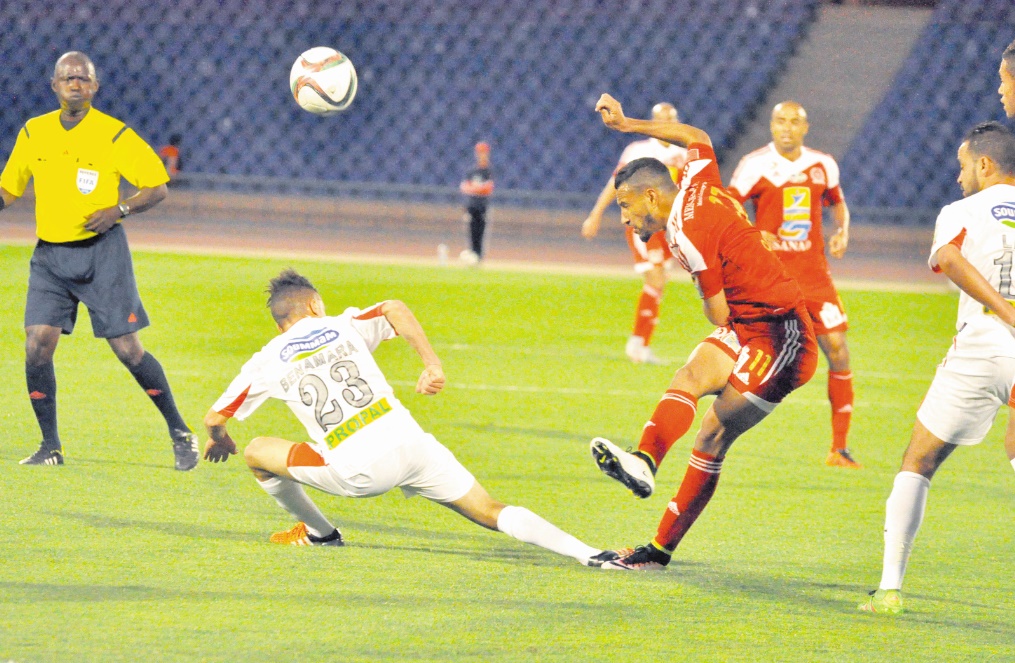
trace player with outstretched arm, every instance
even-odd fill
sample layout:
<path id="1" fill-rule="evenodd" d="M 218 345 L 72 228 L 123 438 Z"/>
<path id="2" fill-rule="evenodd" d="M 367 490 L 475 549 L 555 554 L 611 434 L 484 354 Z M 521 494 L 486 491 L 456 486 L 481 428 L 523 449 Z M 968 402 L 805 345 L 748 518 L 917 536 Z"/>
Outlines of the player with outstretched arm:
<path id="1" fill-rule="evenodd" d="M 958 180 L 965 198 L 943 208 L 938 217 L 929 262 L 932 269 L 943 272 L 960 290 L 957 324 L 958 330 L 919 408 L 910 441 L 886 504 L 883 567 L 879 588 L 857 607 L 863 611 L 895 614 L 903 611 L 902 584 L 915 536 L 922 522 L 931 480 L 939 467 L 958 446 L 977 445 L 988 434 L 998 410 L 1006 404 L 1015 407 L 1015 285 L 1012 280 L 1013 250 L 1015 246 L 1015 134 L 997 122 L 986 122 L 968 131 L 956 154 L 961 168 Z M 1010 459 L 1015 417 L 1010 417 L 1006 439 Z"/>
<path id="2" fill-rule="evenodd" d="M 607 126 L 618 131 L 640 133 L 669 142 L 687 144 L 689 155 L 677 187 L 664 164 L 653 158 L 636 159 L 620 170 L 614 180 L 623 221 L 644 238 L 665 228 L 667 241 L 678 262 L 691 274 L 702 298 L 705 317 L 718 327 L 728 327 L 735 335 L 739 350 L 734 368 L 703 420 L 684 479 L 664 513 L 653 541 L 616 560 L 604 562 L 603 568 L 631 570 L 660 570 L 670 562 L 671 554 L 713 496 L 726 453 L 737 438 L 765 418 L 788 394 L 808 381 L 816 369 L 817 344 L 800 289 L 773 253 L 764 249 L 760 232 L 750 223 L 741 205 L 723 188 L 715 155 L 707 132 L 675 121 L 638 120 L 625 117 L 619 102 L 605 93 L 595 107 Z M 641 449 L 631 454 L 599 437 L 592 442 L 592 453 L 602 471 L 630 488 L 639 477 L 653 475 L 660 459 Z M 667 392 L 645 428 L 646 434 L 657 437 L 657 453 L 665 454 L 674 441 L 675 408 L 687 409 L 697 404 Z"/>
<path id="3" fill-rule="evenodd" d="M 351 307 L 338 316 L 327 316 L 322 298 L 311 282 L 291 269 L 270 280 L 268 305 L 280 333 L 250 359 L 204 418 L 209 437 L 204 458 L 213 462 L 226 461 L 237 449 L 226 428 L 230 418 L 245 419 L 271 397 L 285 402 L 306 428 L 312 442 L 296 442 L 273 437 L 257 437 L 248 444 L 243 455 L 259 486 L 299 521 L 293 529 L 270 536 L 273 543 L 303 545 L 344 545 L 341 534 L 304 492 L 304 484 L 328 493 L 348 497 L 373 497 L 399 487 L 408 498 L 417 494 L 444 505 L 480 525 L 596 567 L 619 555 L 588 546 L 525 508 L 506 505 L 493 499 L 449 450 L 424 431 L 395 396 L 372 355 L 381 342 L 401 335 L 420 356 L 425 366 L 416 386 L 417 394 L 436 395 L 446 385 L 442 365 L 415 316 L 401 301 L 386 301 L 362 310 Z"/>

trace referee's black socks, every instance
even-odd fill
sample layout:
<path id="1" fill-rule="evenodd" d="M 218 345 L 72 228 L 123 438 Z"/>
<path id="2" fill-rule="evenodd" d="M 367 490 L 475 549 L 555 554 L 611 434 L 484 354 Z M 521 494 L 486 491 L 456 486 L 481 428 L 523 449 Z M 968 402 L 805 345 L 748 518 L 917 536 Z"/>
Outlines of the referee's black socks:
<path id="1" fill-rule="evenodd" d="M 165 419 L 172 435 L 173 429 L 190 431 L 177 409 L 169 384 L 161 364 L 146 350 L 140 362 L 134 366 L 127 366 L 138 383 L 145 391 L 159 410 Z"/>
<path id="2" fill-rule="evenodd" d="M 54 363 L 50 361 L 44 364 L 36 366 L 26 365 L 26 379 L 29 395 L 34 412 L 43 436 L 43 448 L 60 451 L 61 445 L 57 430 L 56 399 L 56 383 Z"/>

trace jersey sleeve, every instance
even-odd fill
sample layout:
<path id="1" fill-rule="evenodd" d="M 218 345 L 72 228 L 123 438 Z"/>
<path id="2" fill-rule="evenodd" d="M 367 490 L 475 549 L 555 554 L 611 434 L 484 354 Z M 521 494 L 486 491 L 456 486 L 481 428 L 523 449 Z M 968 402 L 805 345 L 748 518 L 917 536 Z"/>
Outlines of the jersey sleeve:
<path id="1" fill-rule="evenodd" d="M 114 142 L 114 161 L 121 175 L 137 188 L 146 188 L 155 187 L 168 182 L 170 178 L 162 161 L 152 148 L 129 127 L 125 127 L 122 133 Z"/>
<path id="2" fill-rule="evenodd" d="M 704 143 L 691 143 L 687 149 L 687 158 L 681 180 L 681 187 L 687 189 L 692 183 L 705 182 L 722 187 L 721 178 L 716 156 L 712 147 Z"/>
<path id="3" fill-rule="evenodd" d="M 946 245 L 951 244 L 961 248 L 966 232 L 965 219 L 953 205 L 948 205 L 941 210 L 936 222 L 934 237 L 928 261 L 929 267 L 935 272 L 941 272 L 937 259 L 937 252 Z"/>
<path id="4" fill-rule="evenodd" d="M 0 177 L 0 187 L 12 194 L 19 197 L 23 195 L 28 183 L 32 176 L 30 165 L 28 142 L 30 138 L 26 124 L 18 134 L 15 145 Z"/>
<path id="5" fill-rule="evenodd" d="M 249 416 L 269 398 L 270 394 L 268 386 L 259 368 L 256 355 L 243 366 L 239 374 L 230 384 L 226 390 L 212 406 L 213 410 L 223 416 L 243 420 Z"/>
<path id="6" fill-rule="evenodd" d="M 728 189 L 731 195 L 741 203 L 745 202 L 754 195 L 753 190 L 759 179 L 750 164 L 748 157 L 744 157 L 739 163 L 732 176 Z"/>
<path id="7" fill-rule="evenodd" d="M 384 302 L 380 302 L 364 310 L 351 309 L 346 313 L 351 313 L 350 324 L 362 337 L 367 344 L 372 353 L 383 341 L 395 338 L 397 334 L 394 329 L 381 310 Z"/>

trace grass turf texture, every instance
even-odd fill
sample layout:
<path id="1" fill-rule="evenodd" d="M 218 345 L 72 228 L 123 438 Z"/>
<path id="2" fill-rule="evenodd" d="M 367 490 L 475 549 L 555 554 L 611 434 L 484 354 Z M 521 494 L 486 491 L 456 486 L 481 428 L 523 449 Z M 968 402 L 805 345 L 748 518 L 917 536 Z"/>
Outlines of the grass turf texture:
<path id="1" fill-rule="evenodd" d="M 935 480 L 907 579 L 907 616 L 892 618 L 857 614 L 854 606 L 879 578 L 884 503 L 922 395 L 952 334 L 954 295 L 846 292 L 857 399 L 851 445 L 868 468 L 857 473 L 823 466 L 830 435 L 824 360 L 815 378 L 731 449 L 716 496 L 663 574 L 604 573 L 476 527 L 444 508 L 394 493 L 370 500 L 348 500 L 309 491 L 350 542 L 342 550 L 269 546 L 267 535 L 290 525 L 290 520 L 254 483 L 239 457 L 187 473 L 174 472 L 168 437 L 155 409 L 101 340 L 92 339 L 86 313 L 58 349 L 59 412 L 68 465 L 61 468 L 19 467 L 40 439 L 23 386 L 22 310 L 30 249 L 0 246 L 3 462 L 0 585 L 0 661 L 530 660 L 551 661 L 646 660 L 982 660 L 1015 658 L 1015 629 L 1008 609 L 1015 587 L 1009 568 L 1015 479 L 1001 449 L 1003 416 L 984 444 L 954 453 Z M 672 366 L 632 366 L 622 352 L 639 286 L 635 280 L 137 253 L 136 269 L 153 324 L 140 338 L 165 366 L 184 414 L 193 427 L 249 356 L 275 333 L 261 292 L 267 279 L 291 264 L 316 282 L 332 312 L 398 297 L 413 307 L 445 364 L 450 386 L 435 399 L 411 393 L 422 366 L 404 342 L 384 343 L 377 358 L 405 404 L 500 500 L 528 507 L 594 545 L 614 547 L 646 543 L 685 469 L 691 436 L 679 442 L 659 472 L 656 496 L 639 502 L 593 468 L 587 441 L 599 433 L 623 445 L 634 443 L 677 364 L 709 330 L 690 285 L 670 286 L 655 347 Z M 250 419 L 230 425 L 238 442 L 263 433 L 305 440 L 305 433 L 284 406 L 271 402 Z"/>

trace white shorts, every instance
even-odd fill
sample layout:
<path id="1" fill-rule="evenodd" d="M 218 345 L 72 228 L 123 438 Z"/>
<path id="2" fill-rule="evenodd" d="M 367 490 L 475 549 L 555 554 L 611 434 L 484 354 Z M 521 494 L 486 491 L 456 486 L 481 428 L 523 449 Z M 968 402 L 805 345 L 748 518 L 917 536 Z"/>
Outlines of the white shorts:
<path id="1" fill-rule="evenodd" d="M 348 440 L 323 456 L 307 443 L 295 445 L 289 455 L 288 470 L 297 481 L 331 494 L 347 497 L 370 497 L 383 494 L 399 486 L 406 498 L 418 495 L 440 503 L 452 502 L 464 496 L 475 483 L 475 478 L 454 456 L 451 451 L 438 442 L 431 434 L 421 433 L 390 443 L 373 440 L 359 445 L 356 440 Z"/>
<path id="2" fill-rule="evenodd" d="M 1015 384 L 1015 358 L 1003 357 L 982 358 L 956 357 L 949 354 L 937 369 L 934 379 L 917 414 L 918 420 L 935 436 L 945 442 L 958 445 L 975 445 L 982 441 L 989 431 L 998 410 L 1012 401 L 1012 389 Z"/>

